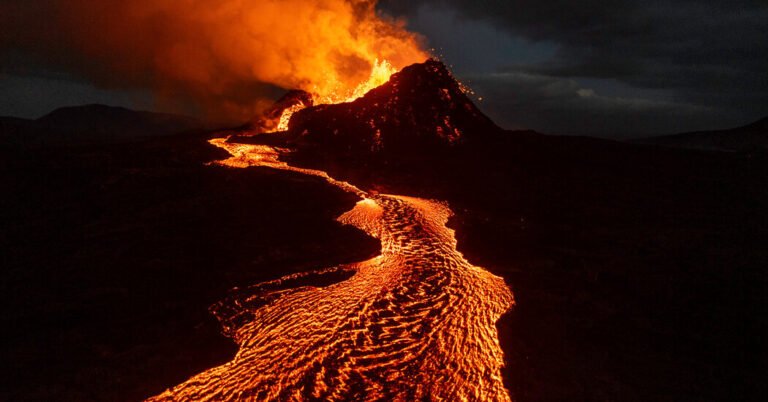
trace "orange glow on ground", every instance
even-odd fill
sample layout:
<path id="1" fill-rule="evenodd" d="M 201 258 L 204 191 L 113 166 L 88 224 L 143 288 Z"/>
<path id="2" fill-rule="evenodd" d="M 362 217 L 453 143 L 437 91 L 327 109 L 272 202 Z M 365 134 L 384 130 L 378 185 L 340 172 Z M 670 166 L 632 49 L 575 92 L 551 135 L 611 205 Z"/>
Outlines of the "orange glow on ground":
<path id="1" fill-rule="evenodd" d="M 351 278 L 323 288 L 310 286 L 270 291 L 270 283 L 257 285 L 212 307 L 228 335 L 238 343 L 240 349 L 232 361 L 199 374 L 155 397 L 154 401 L 177 400 L 472 400 L 507 401 L 511 399 L 502 382 L 501 372 L 504 362 L 495 324 L 502 314 L 514 306 L 513 296 L 503 279 L 469 263 L 457 249 L 454 231 L 445 225 L 452 212 L 445 203 L 412 197 L 369 194 L 348 183 L 331 178 L 324 171 L 296 168 L 278 160 L 281 150 L 266 146 L 228 143 L 225 139 L 215 139 L 210 143 L 228 151 L 232 156 L 215 164 L 236 168 L 262 166 L 322 177 L 332 184 L 362 197 L 356 206 L 338 218 L 340 222 L 354 226 L 379 239 L 383 245 L 381 255 L 367 261 L 330 268 L 354 272 Z M 273 282 L 278 282 L 303 274 L 295 274 Z"/>

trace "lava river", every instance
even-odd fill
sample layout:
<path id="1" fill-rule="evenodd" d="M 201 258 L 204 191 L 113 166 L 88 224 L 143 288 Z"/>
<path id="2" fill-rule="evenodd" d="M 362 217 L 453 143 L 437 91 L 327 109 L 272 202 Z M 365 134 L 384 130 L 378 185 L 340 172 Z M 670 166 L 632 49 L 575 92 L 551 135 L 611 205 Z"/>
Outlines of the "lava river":
<path id="1" fill-rule="evenodd" d="M 212 307 L 228 335 L 238 343 L 240 349 L 232 361 L 203 372 L 150 400 L 482 400 L 509 401 L 510 397 L 502 382 L 503 355 L 494 323 L 514 304 L 512 293 L 501 278 L 469 263 L 457 249 L 453 230 L 445 227 L 451 212 L 446 204 L 426 199 L 392 195 L 371 195 L 348 183 L 336 180 L 321 171 L 291 167 L 278 159 L 280 151 L 268 146 L 229 143 L 224 139 L 214 139 L 211 143 L 230 152 L 231 158 L 215 163 L 232 167 L 264 166 L 323 177 L 330 183 L 362 197 L 355 207 L 338 218 L 340 222 L 357 227 L 382 241 L 381 255 L 367 261 L 330 268 L 324 271 L 345 271 L 350 278 L 325 287 L 305 286 L 292 287 L 280 286 L 301 274 L 253 286 Z"/>

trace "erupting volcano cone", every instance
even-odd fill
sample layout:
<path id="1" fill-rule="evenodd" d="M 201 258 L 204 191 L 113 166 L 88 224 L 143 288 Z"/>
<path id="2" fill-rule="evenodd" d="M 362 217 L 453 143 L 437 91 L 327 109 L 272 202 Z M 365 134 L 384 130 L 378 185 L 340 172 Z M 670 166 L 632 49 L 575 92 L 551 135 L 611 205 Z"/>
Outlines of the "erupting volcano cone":
<path id="1" fill-rule="evenodd" d="M 443 63 L 431 59 L 423 63 L 412 65 L 393 75 L 388 82 L 372 90 L 362 97 L 352 102 L 328 105 L 317 105 L 296 112 L 289 121 L 289 131 L 301 144 L 319 146 L 335 152 L 361 154 L 394 151 L 399 153 L 453 145 L 498 132 L 499 128 L 473 104 Z"/>

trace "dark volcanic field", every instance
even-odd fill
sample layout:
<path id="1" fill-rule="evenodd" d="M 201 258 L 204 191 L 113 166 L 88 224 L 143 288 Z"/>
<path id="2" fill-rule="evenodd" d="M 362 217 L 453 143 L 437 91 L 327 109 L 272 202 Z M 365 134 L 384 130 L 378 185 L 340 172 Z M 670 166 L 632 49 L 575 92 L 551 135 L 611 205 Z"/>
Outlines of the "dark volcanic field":
<path id="1" fill-rule="evenodd" d="M 2 330 L 0 400 L 81 401 L 134 401 L 153 395 L 205 369 L 230 360 L 235 351 L 234 343 L 220 335 L 218 322 L 206 309 L 237 286 L 245 286 L 294 272 L 365 259 L 378 253 L 379 243 L 353 228 L 340 226 L 334 219 L 355 204 L 356 198 L 312 177 L 266 169 L 231 169 L 202 165 L 206 161 L 228 156 L 205 142 L 205 135 L 185 135 L 117 144 L 28 149 L 0 144 L 1 225 L 0 230 L 0 326 Z"/>
<path id="2" fill-rule="evenodd" d="M 587 138 L 546 136 L 530 132 L 506 132 L 496 138 L 441 151 L 359 158 L 307 150 L 295 155 L 294 163 L 324 168 L 335 176 L 387 192 L 448 200 L 456 214 L 451 223 L 457 230 L 460 250 L 474 263 L 504 277 L 513 291 L 518 305 L 498 325 L 508 365 L 504 380 L 517 401 L 527 401 L 764 400 L 766 393 L 766 272 L 768 268 L 768 156 L 764 153 L 744 154 L 685 151 Z"/>
<path id="3" fill-rule="evenodd" d="M 544 136 L 528 132 L 507 132 L 455 147 L 359 156 L 305 147 L 295 154 L 293 163 L 324 169 L 334 176 L 378 191 L 448 200 L 456 214 L 450 225 L 456 228 L 460 248 L 472 262 L 504 277 L 513 290 L 518 306 L 498 323 L 507 361 L 505 382 L 517 401 L 763 400 L 765 395 L 766 282 L 768 226 L 768 159 L 765 154 L 712 153 L 675 150 L 584 138 Z M 106 145 L 30 148 L 4 143 L 0 148 L 0 184 L 4 190 L 0 205 L 1 317 L 3 332 L 0 400 L 136 400 L 162 391 L 196 373 L 231 359 L 235 345 L 222 336 L 207 307 L 226 297 L 229 290 L 295 272 L 364 259 L 378 252 L 378 243 L 354 229 L 340 226 L 334 219 L 354 205 L 355 198 L 313 177 L 259 168 L 237 170 L 203 165 L 226 155 L 205 143 L 208 134 L 191 134 Z"/>

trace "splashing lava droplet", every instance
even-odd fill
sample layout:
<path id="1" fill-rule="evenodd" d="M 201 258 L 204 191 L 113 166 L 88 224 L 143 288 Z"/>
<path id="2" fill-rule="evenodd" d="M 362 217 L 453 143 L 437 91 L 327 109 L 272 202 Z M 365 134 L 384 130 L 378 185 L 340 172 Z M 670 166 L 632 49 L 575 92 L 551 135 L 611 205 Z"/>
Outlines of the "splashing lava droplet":
<path id="1" fill-rule="evenodd" d="M 211 140 L 212 144 L 228 151 L 231 157 L 216 164 L 234 167 L 263 166 L 322 177 L 332 184 L 362 197 L 356 206 L 338 218 L 340 222 L 357 227 L 382 241 L 382 253 L 373 259 L 336 268 L 354 272 L 350 279 L 322 288 L 307 286 L 277 291 L 259 290 L 230 302 L 250 318 L 245 322 L 231 323 L 219 317 L 240 347 L 232 361 L 199 374 L 150 400 L 424 400 L 482 400 L 509 401 L 510 397 L 502 382 L 503 355 L 494 323 L 514 305 L 512 293 L 501 278 L 469 263 L 456 248 L 455 231 L 445 226 L 452 213 L 447 205 L 437 201 L 394 195 L 370 195 L 346 182 L 335 180 L 322 171 L 292 167 L 279 160 L 279 150 L 266 146 L 229 143 L 222 138 Z"/>

